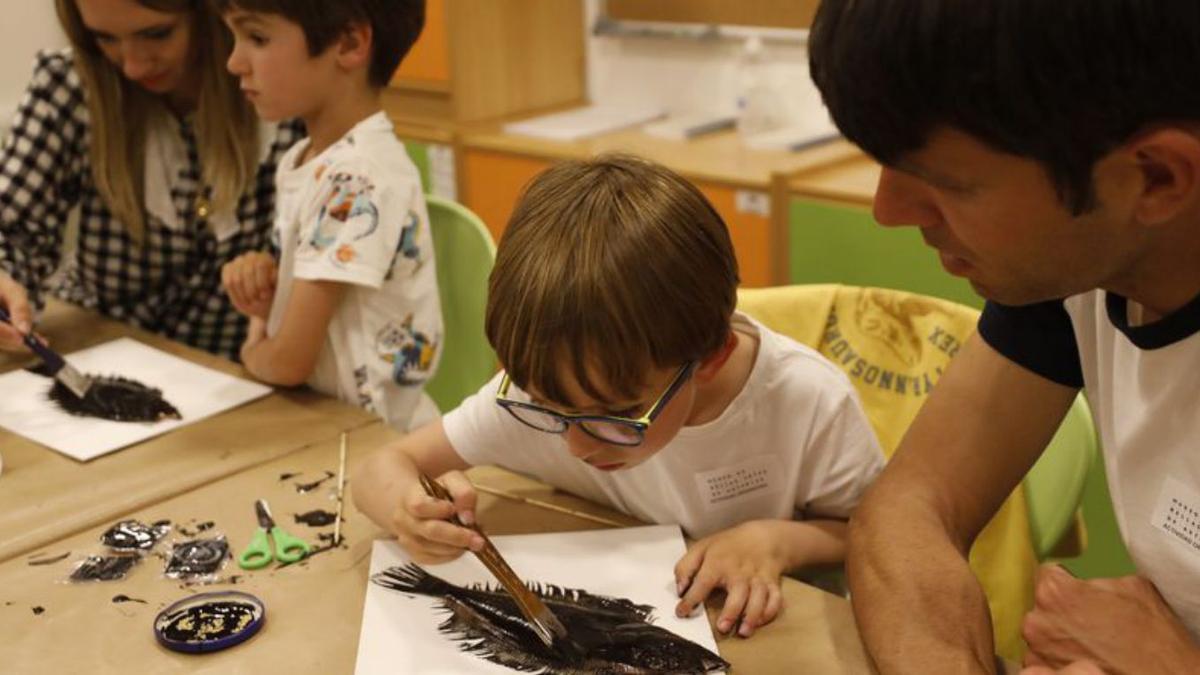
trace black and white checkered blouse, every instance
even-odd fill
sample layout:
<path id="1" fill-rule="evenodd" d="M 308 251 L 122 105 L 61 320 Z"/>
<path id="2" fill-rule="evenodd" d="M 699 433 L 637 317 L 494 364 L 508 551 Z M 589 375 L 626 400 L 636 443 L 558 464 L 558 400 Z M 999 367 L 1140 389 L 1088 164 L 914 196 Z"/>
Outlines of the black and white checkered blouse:
<path id="1" fill-rule="evenodd" d="M 221 266 L 243 252 L 267 249 L 273 219 L 276 163 L 286 149 L 303 135 L 298 122 L 265 127 L 256 179 L 236 206 L 236 213 L 202 215 L 201 169 L 190 123 L 173 118 L 149 131 L 146 190 L 147 219 L 144 245 L 138 246 L 107 208 L 93 184 L 89 154 L 90 132 L 84 93 L 69 51 L 39 53 L 32 79 L 0 154 L 0 267 L 28 289 L 35 305 L 42 306 L 44 291 L 127 323 L 235 359 L 246 331 L 246 322 L 234 309 L 219 284 Z M 71 260 L 62 261 L 62 245 L 69 211 L 80 205 L 79 247 Z M 62 262 L 66 272 L 52 289 L 47 281 Z"/>

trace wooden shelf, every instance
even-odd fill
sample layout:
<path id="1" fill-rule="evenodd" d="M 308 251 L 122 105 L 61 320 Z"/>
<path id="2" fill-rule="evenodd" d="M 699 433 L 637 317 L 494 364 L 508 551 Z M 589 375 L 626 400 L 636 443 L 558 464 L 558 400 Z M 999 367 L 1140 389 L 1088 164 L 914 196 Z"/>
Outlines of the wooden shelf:
<path id="1" fill-rule="evenodd" d="M 460 141 L 464 150 L 483 150 L 551 160 L 583 158 L 609 152 L 628 152 L 658 162 L 691 179 L 713 182 L 740 188 L 767 190 L 775 174 L 794 174 L 816 167 L 854 157 L 859 152 L 847 142 L 839 140 L 797 152 L 752 150 L 745 148 L 736 132 L 730 131 L 713 134 L 688 141 L 667 140 L 647 135 L 636 129 L 624 130 L 588 139 L 568 142 L 551 141 L 506 133 L 497 125 L 463 129 Z"/>
<path id="2" fill-rule="evenodd" d="M 788 180 L 787 189 L 792 195 L 868 207 L 872 205 L 881 170 L 880 164 L 856 149 L 853 154 L 840 161 L 817 167 L 797 174 Z"/>

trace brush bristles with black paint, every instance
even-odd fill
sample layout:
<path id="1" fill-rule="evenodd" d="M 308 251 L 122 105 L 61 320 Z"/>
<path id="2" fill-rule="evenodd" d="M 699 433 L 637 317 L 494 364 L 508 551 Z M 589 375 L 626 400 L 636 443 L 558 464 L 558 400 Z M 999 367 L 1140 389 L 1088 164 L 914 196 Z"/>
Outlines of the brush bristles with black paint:
<path id="1" fill-rule="evenodd" d="M 514 600 L 522 614 L 534 629 L 540 640 L 548 647 L 570 650 L 574 647 L 569 638 L 566 629 L 558 618 L 533 591 L 529 589 L 507 563 L 491 541 L 477 524 L 465 525 L 456 515 L 451 519 L 457 525 L 471 529 L 478 533 L 483 540 L 484 546 L 482 550 L 475 552 L 476 556 L 495 577 Z M 449 501 L 454 500 L 446 488 L 421 472 L 419 478 L 422 486 L 428 495 L 434 498 Z"/>

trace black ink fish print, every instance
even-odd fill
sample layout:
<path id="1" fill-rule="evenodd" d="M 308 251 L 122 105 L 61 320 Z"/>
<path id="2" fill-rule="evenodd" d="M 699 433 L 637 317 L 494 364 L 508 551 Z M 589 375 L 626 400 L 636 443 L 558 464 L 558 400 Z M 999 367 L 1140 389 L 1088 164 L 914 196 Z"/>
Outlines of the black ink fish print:
<path id="1" fill-rule="evenodd" d="M 146 385 L 140 382 L 119 376 L 104 376 L 89 374 L 92 384 L 84 397 L 80 398 L 59 382 L 54 382 L 48 393 L 48 398 L 67 413 L 78 416 L 95 417 L 112 421 L 131 422 L 155 422 L 165 419 L 181 419 L 181 415 L 177 409 L 163 398 L 161 390 Z M 36 366 L 26 370 L 44 376 L 50 376 Z"/>
<path id="2" fill-rule="evenodd" d="M 608 675 L 701 674 L 727 670 L 730 665 L 718 655 L 693 642 L 652 624 L 652 607 L 624 599 L 591 594 L 585 591 L 548 585 L 530 585 L 564 624 L 576 649 L 566 650 L 546 647 L 520 613 L 510 596 L 501 589 L 482 586 L 462 587 L 430 574 L 416 564 L 391 568 L 372 576 L 372 582 L 392 590 L 437 598 L 439 606 L 449 615 L 437 628 L 455 640 L 461 650 L 518 671 L 551 675 Z"/>
<path id="3" fill-rule="evenodd" d="M 130 379 L 114 376 L 93 376 L 93 383 L 82 400 L 56 381 L 49 393 L 49 398 L 70 414 L 124 422 L 155 422 L 166 419 L 182 419 L 179 411 L 163 398 L 160 390 Z"/>

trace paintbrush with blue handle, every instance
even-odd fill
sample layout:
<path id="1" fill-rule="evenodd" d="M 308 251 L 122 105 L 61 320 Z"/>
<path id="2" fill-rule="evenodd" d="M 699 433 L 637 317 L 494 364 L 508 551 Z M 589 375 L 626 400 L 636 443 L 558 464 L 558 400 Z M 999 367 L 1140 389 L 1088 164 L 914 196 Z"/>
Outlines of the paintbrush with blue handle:
<path id="1" fill-rule="evenodd" d="M 46 372 L 80 398 L 84 398 L 92 384 L 92 380 L 67 363 L 62 356 L 45 345 L 30 333 L 22 333 L 23 342 L 44 362 Z M 4 307 L 0 307 L 0 320 L 13 326 L 10 315 Z"/>

